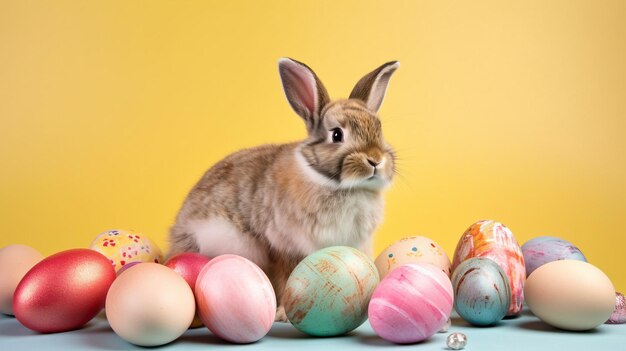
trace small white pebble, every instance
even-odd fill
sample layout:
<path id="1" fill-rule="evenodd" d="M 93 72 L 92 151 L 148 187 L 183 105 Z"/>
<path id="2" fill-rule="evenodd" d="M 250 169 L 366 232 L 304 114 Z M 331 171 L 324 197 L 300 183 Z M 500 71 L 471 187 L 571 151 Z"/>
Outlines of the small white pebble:
<path id="1" fill-rule="evenodd" d="M 453 333 L 451 333 L 447 338 L 447 347 L 453 350 L 459 350 L 464 348 L 467 344 L 467 338 L 465 334 L 457 332 Z"/>

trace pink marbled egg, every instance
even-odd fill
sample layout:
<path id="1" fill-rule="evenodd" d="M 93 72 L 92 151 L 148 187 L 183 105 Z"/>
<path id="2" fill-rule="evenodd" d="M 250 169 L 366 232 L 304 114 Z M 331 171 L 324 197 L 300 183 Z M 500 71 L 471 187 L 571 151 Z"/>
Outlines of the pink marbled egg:
<path id="1" fill-rule="evenodd" d="M 266 335 L 274 322 L 276 311 L 276 299 L 273 288 L 268 278 L 262 270 L 251 261 L 243 257 L 229 254 L 215 257 L 201 269 L 196 281 L 195 290 L 196 300 L 200 316 L 203 322 L 214 334 L 223 339 L 235 343 L 249 343 L 257 341 Z"/>
<path id="2" fill-rule="evenodd" d="M 375 333 L 384 339 L 396 343 L 403 344 L 420 342 L 428 338 L 445 326 L 453 307 L 453 289 L 449 277 L 438 267 L 425 263 L 413 263 L 401 266 L 391 271 L 380 283 L 374 292 L 369 305 L 368 315 L 370 323 Z"/>

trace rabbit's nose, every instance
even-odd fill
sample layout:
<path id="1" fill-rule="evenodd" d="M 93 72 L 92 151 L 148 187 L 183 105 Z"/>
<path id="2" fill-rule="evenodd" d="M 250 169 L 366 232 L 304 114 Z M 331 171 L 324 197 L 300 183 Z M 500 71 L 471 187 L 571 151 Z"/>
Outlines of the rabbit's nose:
<path id="1" fill-rule="evenodd" d="M 367 160 L 370 165 L 375 168 L 382 162 L 376 162 L 371 159 L 368 158 Z"/>

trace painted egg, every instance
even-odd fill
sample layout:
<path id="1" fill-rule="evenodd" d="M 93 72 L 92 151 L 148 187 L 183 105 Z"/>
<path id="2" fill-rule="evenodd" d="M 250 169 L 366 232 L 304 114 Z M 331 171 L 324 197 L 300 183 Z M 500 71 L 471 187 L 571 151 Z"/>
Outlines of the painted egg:
<path id="1" fill-rule="evenodd" d="M 507 276 L 497 263 L 488 258 L 476 257 L 463 261 L 455 270 L 452 276 L 452 284 L 454 291 L 454 308 L 462 318 L 473 325 L 486 326 L 494 324 L 501 320 L 509 310 L 510 300 L 510 288 Z"/>
<path id="2" fill-rule="evenodd" d="M 367 318 L 367 307 L 372 294 L 379 281 L 379 274 L 373 261 L 363 253 L 351 247 L 335 246 L 322 249 L 311 254 L 301 261 L 292 272 L 286 284 L 283 297 L 285 311 L 290 322 L 299 330 L 312 336 L 333 336 L 345 334 L 361 325 Z"/>
<path id="3" fill-rule="evenodd" d="M 543 236 L 529 240 L 521 247 L 524 257 L 527 277 L 537 268 L 543 264 L 558 260 L 570 259 L 587 262 L 586 258 L 579 249 L 570 242 L 555 237 Z"/>
<path id="4" fill-rule="evenodd" d="M 546 323 L 561 329 L 579 331 L 592 329 L 606 322 L 614 311 L 615 303 L 615 289 L 609 278 L 598 268 L 586 262 L 575 260 L 560 260 L 545 264 L 536 269 L 526 282 L 525 291 L 526 303 L 533 313 Z"/>
<path id="5" fill-rule="evenodd" d="M 483 220 L 472 225 L 465 231 L 456 247 L 452 267 L 453 272 L 460 263 L 467 259 L 475 257 L 482 257 L 489 258 L 496 262 L 503 270 L 507 276 L 509 282 L 511 293 L 511 299 L 507 316 L 513 316 L 521 314 L 524 297 L 523 289 L 526 278 L 524 258 L 521 249 L 516 240 L 513 234 L 507 227 L 500 223 L 492 220 Z"/>
<path id="6" fill-rule="evenodd" d="M 229 254 L 217 256 L 209 261 L 201 271 L 197 278 L 195 289 L 196 299 L 200 316 L 203 322 L 212 333 L 225 340 L 235 343 L 249 343 L 257 341 L 268 333 L 275 319 L 276 313 L 276 297 L 272 286 L 268 278 L 262 270 L 251 261 L 243 257 Z"/>
<path id="7" fill-rule="evenodd" d="M 622 324 L 626 323 L 626 299 L 624 295 L 616 291 L 615 305 L 614 310 L 612 314 L 606 323 L 609 324 Z"/>
<path id="8" fill-rule="evenodd" d="M 198 275 L 202 269 L 211 259 L 199 253 L 180 253 L 168 259 L 164 264 L 166 266 L 170 268 L 180 275 L 187 282 L 194 293 L 195 293 L 195 286 Z M 192 328 L 204 326 L 197 312 L 191 325 Z"/>
<path id="9" fill-rule="evenodd" d="M 393 270 L 383 279 L 375 290 L 369 305 L 369 321 L 376 334 L 389 341 L 402 344 L 420 342 L 432 336 L 444 327 L 449 319 L 453 304 L 453 290 L 449 277 L 438 267 L 425 263 L 415 263 L 401 266 Z"/>
<path id="10" fill-rule="evenodd" d="M 141 263 L 119 275 L 111 286 L 106 298 L 106 313 L 108 321 L 115 333 L 123 339 L 131 343 L 142 346 L 155 346 L 167 344 L 181 336 L 188 328 L 194 316 L 195 310 L 194 296 L 190 287 L 182 277 L 168 267 L 154 263 Z"/>
<path id="11" fill-rule="evenodd" d="M 16 244 L 4 247 L 0 251 L 0 313 L 9 315 L 13 315 L 13 298 L 17 285 L 28 271 L 36 264 L 44 258 L 43 255 L 33 248 L 23 245 Z"/>
<path id="12" fill-rule="evenodd" d="M 104 306 L 106 295 L 108 290 L 115 278 L 115 272 L 111 266 L 109 260 L 101 254 L 89 249 L 74 249 L 58 253 L 44 259 L 28 271 L 17 287 L 14 297 L 13 306 L 16 318 L 26 327 L 39 332 L 48 333 L 67 331 L 79 328 L 85 324 L 99 313 Z"/>
<path id="13" fill-rule="evenodd" d="M 421 262 L 433 264 L 438 267 L 449 276 L 451 275 L 451 264 L 450 260 L 440 245 L 434 241 L 426 237 L 420 236 L 414 236 L 401 239 L 392 244 L 379 254 L 375 261 L 381 280 L 393 269 L 404 264 Z"/>
<path id="14" fill-rule="evenodd" d="M 133 262 L 127 263 L 119 269 L 116 273 L 117 276 L 121 275 L 123 273 L 129 269 L 143 262 L 140 262 L 137 261 Z"/>
<path id="15" fill-rule="evenodd" d="M 98 235 L 95 240 L 91 243 L 90 248 L 91 249 L 101 253 L 108 258 L 115 269 L 117 271 L 130 262 L 153 262 L 157 263 L 162 262 L 162 254 L 159 248 L 146 236 L 139 232 L 131 230 L 117 230 L 109 230 Z"/>

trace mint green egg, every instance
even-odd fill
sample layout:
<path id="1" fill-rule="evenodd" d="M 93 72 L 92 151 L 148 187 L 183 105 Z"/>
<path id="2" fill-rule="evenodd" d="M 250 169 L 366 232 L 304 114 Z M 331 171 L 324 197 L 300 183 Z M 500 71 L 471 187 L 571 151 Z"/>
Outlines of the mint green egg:
<path id="1" fill-rule="evenodd" d="M 299 330 L 312 336 L 332 336 L 341 335 L 353 330 L 362 324 L 367 318 L 367 309 L 371 296 L 379 281 L 378 271 L 373 261 L 364 253 L 351 247 L 341 246 L 335 246 L 322 249 L 308 256 L 299 263 L 292 272 L 286 284 L 282 300 L 289 320 Z"/>

